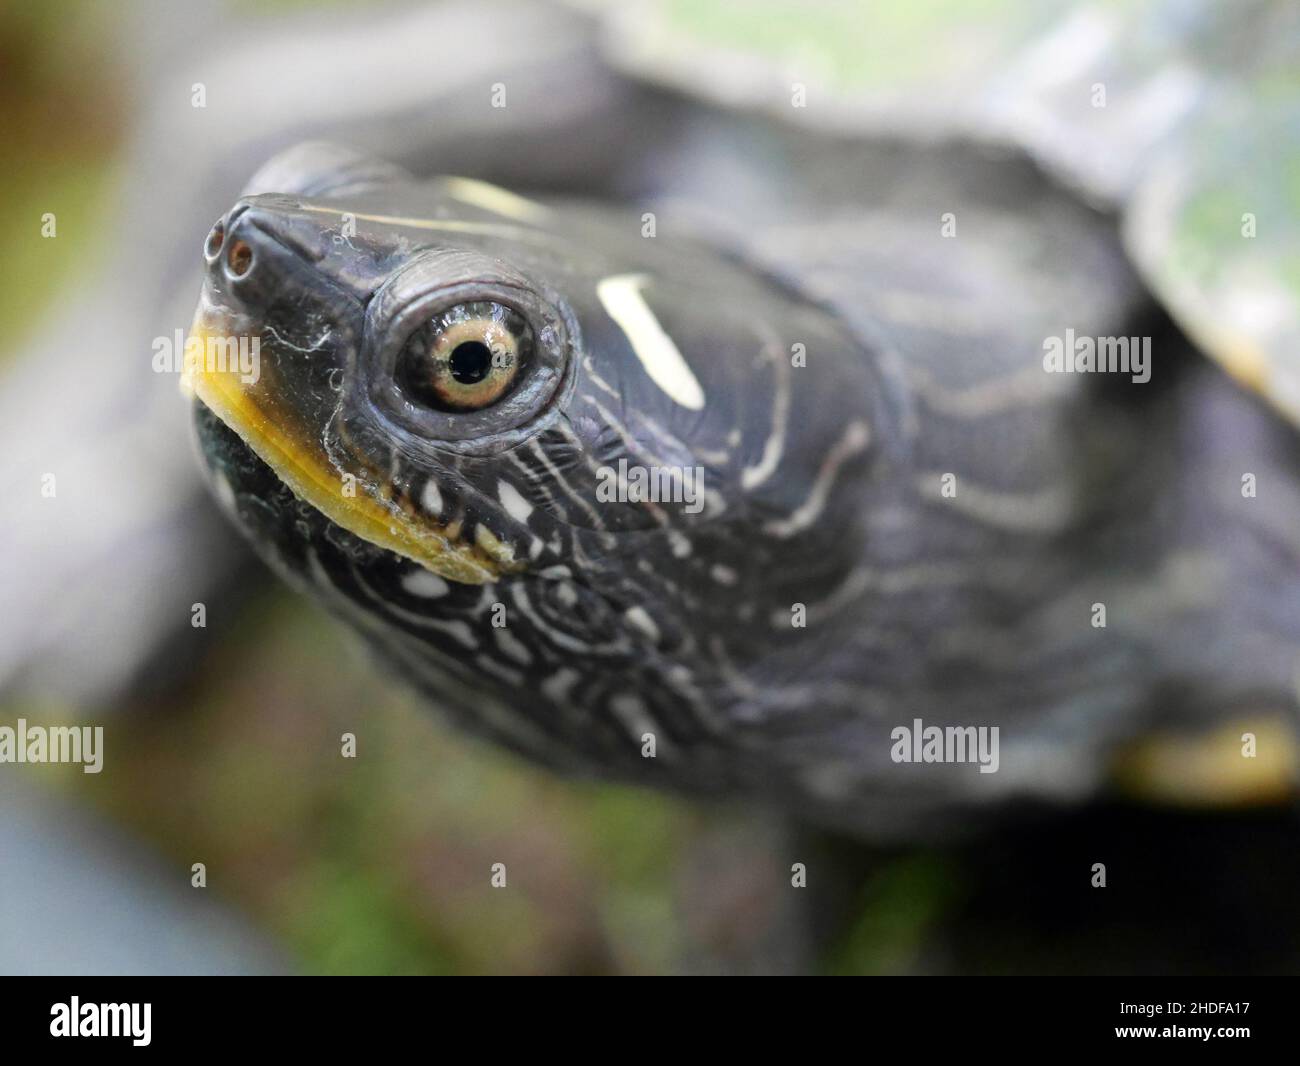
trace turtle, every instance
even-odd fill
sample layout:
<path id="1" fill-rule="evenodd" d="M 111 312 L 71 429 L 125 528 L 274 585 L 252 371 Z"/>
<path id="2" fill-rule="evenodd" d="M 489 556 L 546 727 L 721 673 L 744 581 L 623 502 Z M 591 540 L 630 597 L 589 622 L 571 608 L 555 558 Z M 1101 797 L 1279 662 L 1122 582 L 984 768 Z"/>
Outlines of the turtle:
<path id="1" fill-rule="evenodd" d="M 1185 738 L 1266 714 L 1244 743 L 1285 749 L 1294 712 L 1300 602 L 1282 566 L 1296 550 L 1286 533 L 1300 507 L 1295 428 L 1201 353 L 1140 283 L 1107 220 L 1031 163 L 948 145 L 896 154 L 791 128 L 734 125 L 733 139 L 761 138 L 763 169 L 728 187 L 730 211 L 689 198 L 689 174 L 715 180 L 688 137 L 671 195 L 648 210 L 573 197 L 535 197 L 455 175 L 421 179 L 350 148 L 307 142 L 270 161 L 210 230 L 185 379 L 205 470 L 219 500 L 270 565 L 341 618 L 457 724 L 562 772 L 605 775 L 701 795 L 746 795 L 855 835 L 926 834 L 1021 800 L 1076 803 L 1098 794 L 1135 743 L 1164 729 Z M 1183 783 L 1257 778 L 1234 742 Z M 1080 336 L 1124 359 L 1077 359 Z"/>
<path id="2" fill-rule="evenodd" d="M 952 807 L 1020 795 L 1075 801 L 1097 788 L 1136 738 L 1231 723 L 1245 709 L 1275 712 L 1282 727 L 1255 730 L 1286 771 L 1292 763 L 1289 617 L 1275 559 L 1285 555 L 1290 480 L 1286 267 L 1254 251 L 1277 247 L 1291 217 L 1276 211 L 1264 243 L 1173 224 L 1203 220 L 1200 202 L 1182 208 L 1219 155 L 1206 149 L 1205 124 L 1236 124 L 1253 160 L 1270 162 L 1263 130 L 1285 128 L 1287 51 L 1295 43 L 1284 8 L 1254 4 L 1224 43 L 1203 6 L 1171 21 L 1167 4 L 1132 11 L 1010 4 L 982 27 L 977 62 L 952 64 L 953 46 L 933 48 L 934 66 L 884 63 L 891 49 L 918 59 L 916 29 L 849 15 L 810 34 L 848 59 L 843 93 L 806 44 L 803 55 L 784 49 L 776 81 L 751 56 L 738 63 L 725 21 L 678 5 L 639 5 L 602 25 L 552 10 L 504 4 L 490 19 L 499 51 L 468 72 L 396 95 L 340 104 L 327 92 L 310 113 L 280 111 L 276 93 L 229 115 L 218 136 L 159 121 L 154 160 L 196 160 L 207 169 L 202 197 L 210 205 L 238 168 L 291 130 L 340 136 L 403 163 L 419 177 L 458 169 L 514 190 L 445 179 L 426 185 L 363 154 L 318 146 L 289 152 L 253 180 L 242 214 L 293 233 L 284 240 L 327 271 L 346 258 L 362 273 L 333 280 L 361 286 L 429 250 L 436 225 L 461 225 L 465 253 L 542 265 L 509 280 L 492 274 L 512 294 L 626 258 L 635 267 L 601 276 L 621 320 L 597 293 L 546 292 L 541 307 L 573 310 L 545 335 L 581 338 L 583 358 L 616 360 L 626 371 L 602 399 L 586 377 L 523 370 L 504 392 L 503 411 L 555 380 L 571 432 L 613 471 L 628 465 L 700 472 L 701 498 L 646 505 L 586 500 L 595 512 L 572 527 L 575 556 L 534 568 L 531 543 L 510 539 L 531 521 L 585 511 L 567 492 L 546 497 L 544 480 L 481 494 L 431 568 L 426 537 L 348 528 L 359 512 L 335 501 L 327 514 L 285 478 L 284 456 L 260 455 L 234 412 L 199 403 L 196 420 L 217 491 L 275 562 L 346 615 L 469 727 L 566 768 L 596 769 L 696 789 L 764 793 L 855 828 L 875 831 Z M 207 72 L 233 93 L 273 60 L 277 70 L 346 70 L 366 85 L 362 65 L 372 54 L 399 71 L 455 71 L 397 61 L 435 32 L 454 37 L 463 9 L 407 16 L 366 26 L 384 48 L 356 49 L 352 35 L 312 42 L 310 63 L 275 41 L 252 41 Z M 1154 381 L 1120 390 L 1114 380 L 1044 374 L 1040 345 L 1052 335 L 1128 336 L 1121 327 L 1141 321 L 1156 353 Z M 183 551 L 187 579 L 153 588 L 186 602 L 219 586 L 232 565 L 229 542 L 212 536 L 179 463 L 157 528 L 199 530 L 208 548 Z M 999 769 L 895 763 L 893 732 L 915 725 L 1003 728 Z M 1203 310 L 1225 301 L 1179 274 L 1189 244 L 1255 270 L 1269 314 L 1254 303 L 1227 341 Z M 1169 789 L 1205 789 L 1229 771 L 1262 762 L 1215 758 L 1207 774 L 1187 772 L 1188 751 L 1139 751 L 1139 773 Z M 1115 90 L 1119 71 L 1203 74 L 1175 109 Z M 257 333 L 268 370 L 313 354 L 328 362 L 303 318 Z M 170 631 L 164 623 L 144 646 L 58 674 L 102 695 Z M 550 625 L 586 616 L 602 637 L 571 642 L 561 666 L 533 646 Z M 504 608 L 471 672 L 469 599 Z M 140 255 L 159 280 L 177 272 L 188 238 L 175 211 L 166 254 Z M 639 403 L 670 413 L 669 463 L 632 462 L 661 427 Z M 459 645 L 460 660 L 410 653 L 403 625 Z M 390 507 L 401 486 L 358 469 L 355 497 Z M 747 363 L 713 319 L 764 335 Z M 929 42 L 960 41 L 971 25 L 937 17 L 924 31 Z M 455 484 L 469 486 L 467 468 L 483 473 L 490 460 L 462 440 Z M 656 292 L 679 276 L 699 283 L 670 312 Z M 504 63 L 511 106 L 488 112 L 489 82 Z M 854 65 L 911 79 L 861 92 Z M 645 591 L 660 577 L 684 597 L 674 612 Z M 768 4 L 765 25 L 786 41 L 798 26 Z M 1210 355 L 1283 415 L 1234 387 L 1202 355 Z M 689 310 L 717 279 L 727 306 Z M 210 258 L 206 285 L 227 286 L 229 261 Z M 598 533 L 620 537 L 621 553 L 588 552 Z M 1064 75 L 1052 59 L 1075 47 L 1085 57 Z M 312 383 L 323 403 L 347 373 Z M 856 628 L 844 622 L 872 602 L 883 608 Z M 156 461 L 115 462 L 114 470 L 155 472 Z M 1253 434 L 1239 460 L 1215 449 Z M 640 360 L 631 336 L 663 338 Z M 1259 497 L 1240 496 L 1247 473 L 1267 488 Z M 1225 513 L 1256 520 L 1267 534 L 1223 521 Z M 360 565 L 362 578 L 340 595 L 339 576 Z M 550 718 L 519 714 L 525 692 Z M 681 331 L 710 348 L 708 371 Z M 1091 64 L 1112 98 L 1099 110 Z M 121 605 L 105 600 L 93 613 L 112 622 Z M 1256 100 L 1243 70 L 1273 94 Z M 780 329 L 768 330 L 772 307 L 786 308 Z M 220 248 L 239 219 L 224 212 Z M 144 195 L 134 224 L 157 212 Z M 513 227 L 500 244 L 483 227 Z M 1262 101 L 1278 120 L 1256 124 Z"/>

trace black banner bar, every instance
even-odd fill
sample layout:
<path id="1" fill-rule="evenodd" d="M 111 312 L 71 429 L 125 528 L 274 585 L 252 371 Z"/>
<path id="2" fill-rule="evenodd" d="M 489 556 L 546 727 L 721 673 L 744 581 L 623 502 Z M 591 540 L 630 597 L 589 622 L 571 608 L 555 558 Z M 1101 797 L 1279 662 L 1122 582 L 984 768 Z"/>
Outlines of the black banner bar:
<path id="1" fill-rule="evenodd" d="M 473 1004 L 460 1006 L 455 985 L 421 980 L 312 979 L 300 978 L 242 979 L 196 978 L 44 978 L 9 982 L 0 1001 L 1 1048 L 40 1054 L 72 1048 L 91 1054 L 113 1045 L 131 1053 L 314 1050 L 336 1054 L 427 1041 L 436 1049 L 482 1035 L 485 1049 L 497 1050 L 515 1033 L 537 1054 L 544 1033 L 572 1048 L 595 1042 L 616 1053 L 623 1038 L 640 1048 L 654 1047 L 657 1030 L 667 1052 L 722 1042 L 729 1050 L 785 1030 L 812 1051 L 829 1039 L 848 1041 L 866 1057 L 885 1047 L 913 1044 L 927 1056 L 937 1048 L 982 1052 L 1117 1049 L 1129 1044 L 1137 1055 L 1209 1047 L 1219 1055 L 1295 1049 L 1294 985 L 1280 979 L 871 978 L 869 984 L 837 989 L 824 1004 L 801 1001 L 811 990 L 751 982 L 736 999 L 725 994 L 639 988 L 635 1000 L 620 988 L 606 1004 L 597 990 L 565 991 L 561 1003 L 537 989 L 472 988 Z"/>

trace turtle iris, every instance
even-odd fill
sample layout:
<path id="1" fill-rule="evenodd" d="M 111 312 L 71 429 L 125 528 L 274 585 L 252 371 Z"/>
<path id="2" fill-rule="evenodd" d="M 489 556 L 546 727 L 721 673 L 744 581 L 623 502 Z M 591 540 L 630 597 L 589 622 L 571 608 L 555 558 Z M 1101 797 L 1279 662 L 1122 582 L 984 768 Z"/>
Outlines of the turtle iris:
<path id="1" fill-rule="evenodd" d="M 404 347 L 396 367 L 397 384 L 409 398 L 435 409 L 455 411 L 477 410 L 491 405 L 507 394 L 533 349 L 533 334 L 525 318 L 513 309 L 490 300 L 457 305 L 438 313 L 414 332 Z"/>

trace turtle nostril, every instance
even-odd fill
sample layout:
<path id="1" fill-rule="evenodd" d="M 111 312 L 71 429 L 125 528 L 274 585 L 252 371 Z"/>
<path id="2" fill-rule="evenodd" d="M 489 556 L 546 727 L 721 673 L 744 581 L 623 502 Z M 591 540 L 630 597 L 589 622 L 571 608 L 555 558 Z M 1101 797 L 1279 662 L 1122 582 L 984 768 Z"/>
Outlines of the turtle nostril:
<path id="1" fill-rule="evenodd" d="M 205 254 L 210 260 L 215 258 L 220 252 L 224 243 L 225 229 L 222 221 L 218 220 L 211 229 L 205 244 Z"/>
<path id="2" fill-rule="evenodd" d="M 230 273 L 236 277 L 244 276 L 251 269 L 253 258 L 252 248 L 243 240 L 234 240 L 230 246 L 227 255 L 227 261 Z"/>

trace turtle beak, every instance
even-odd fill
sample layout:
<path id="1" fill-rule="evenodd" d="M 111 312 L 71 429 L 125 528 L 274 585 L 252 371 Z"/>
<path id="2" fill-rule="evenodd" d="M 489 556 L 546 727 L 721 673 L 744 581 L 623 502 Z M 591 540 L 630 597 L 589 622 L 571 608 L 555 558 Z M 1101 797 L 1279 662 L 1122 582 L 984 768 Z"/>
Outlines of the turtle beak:
<path id="1" fill-rule="evenodd" d="M 315 254 L 329 235 L 304 230 L 298 213 L 281 214 L 265 197 L 243 200 L 212 228 L 205 245 L 207 275 L 186 345 L 182 390 L 211 410 L 251 448 L 294 493 L 338 525 L 369 542 L 412 559 L 450 580 L 482 584 L 498 575 L 491 558 L 455 537 L 455 527 L 438 528 L 396 500 L 386 480 L 387 457 L 363 455 L 351 447 L 338 422 L 340 392 L 346 385 L 348 362 L 361 340 L 364 300 L 319 268 Z"/>
<path id="2" fill-rule="evenodd" d="M 340 478 L 324 451 L 322 437 L 330 411 L 312 399 L 319 383 L 342 371 L 343 351 L 337 336 L 354 332 L 361 306 L 344 292 L 327 284 L 308 258 L 278 236 L 283 229 L 276 208 L 253 198 L 239 201 L 211 230 L 204 245 L 207 274 L 186 347 L 181 389 L 209 407 L 302 496 L 316 497 L 327 487 L 335 497 Z"/>

